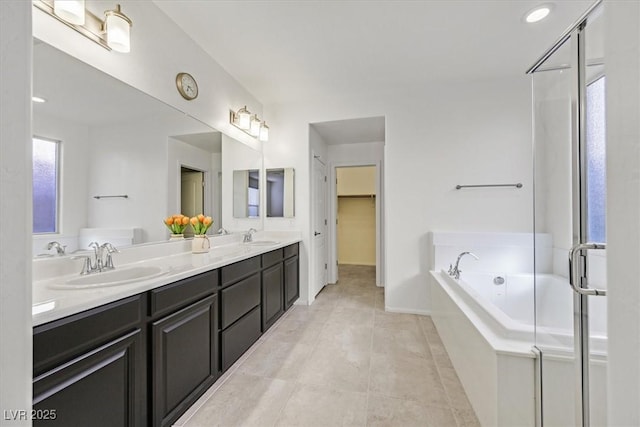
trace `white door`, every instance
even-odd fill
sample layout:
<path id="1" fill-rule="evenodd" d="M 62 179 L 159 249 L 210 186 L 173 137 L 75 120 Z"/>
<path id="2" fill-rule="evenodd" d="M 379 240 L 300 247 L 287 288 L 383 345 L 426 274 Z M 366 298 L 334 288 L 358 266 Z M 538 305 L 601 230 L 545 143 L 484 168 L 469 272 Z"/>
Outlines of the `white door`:
<path id="1" fill-rule="evenodd" d="M 327 284 L 327 260 L 326 239 L 327 231 L 326 198 L 326 190 L 327 186 L 326 177 L 326 167 L 320 160 L 314 156 L 313 193 L 313 254 L 313 267 L 314 275 L 312 284 L 311 295 L 315 296 Z"/>

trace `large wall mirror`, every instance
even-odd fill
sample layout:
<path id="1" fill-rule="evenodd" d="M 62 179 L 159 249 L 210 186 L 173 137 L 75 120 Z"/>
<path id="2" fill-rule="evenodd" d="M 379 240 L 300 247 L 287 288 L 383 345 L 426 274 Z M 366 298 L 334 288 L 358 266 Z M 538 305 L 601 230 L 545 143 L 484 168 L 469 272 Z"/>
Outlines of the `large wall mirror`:
<path id="1" fill-rule="evenodd" d="M 181 211 L 187 204 L 214 218 L 213 232 L 222 226 L 225 200 L 222 189 L 223 161 L 234 165 L 233 158 L 246 152 L 261 160 L 260 153 L 170 106 L 41 41 L 34 39 L 33 66 L 33 94 L 46 102 L 33 103 L 33 134 L 43 142 L 34 142 L 34 229 L 34 255 L 54 252 L 46 249 L 47 242 L 56 241 L 67 247 L 67 253 L 84 248 L 87 240 L 111 241 L 122 246 L 167 240 L 170 232 L 163 224 L 164 217 Z M 197 178 L 204 190 L 191 195 L 202 200 L 182 200 L 181 193 L 190 188 L 195 190 Z"/>
<path id="2" fill-rule="evenodd" d="M 295 172 L 293 168 L 286 168 L 282 169 L 266 169 L 266 216 L 269 218 L 279 218 L 277 217 L 292 218 L 295 216 L 295 203 L 294 199 L 295 181 Z"/>

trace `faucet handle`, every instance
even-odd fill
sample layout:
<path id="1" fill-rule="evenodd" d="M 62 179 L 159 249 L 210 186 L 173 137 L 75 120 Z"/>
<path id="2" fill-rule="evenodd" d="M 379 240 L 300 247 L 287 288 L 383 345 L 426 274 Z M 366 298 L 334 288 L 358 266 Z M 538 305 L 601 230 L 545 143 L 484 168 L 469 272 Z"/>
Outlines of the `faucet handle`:
<path id="1" fill-rule="evenodd" d="M 83 255 L 77 255 L 79 256 L 74 256 L 70 258 L 73 260 L 82 259 L 84 260 L 82 269 L 80 273 L 80 275 L 85 275 L 90 274 L 93 270 L 92 266 L 91 265 L 91 259 L 89 256 Z"/>
<path id="2" fill-rule="evenodd" d="M 121 252 L 112 244 L 108 242 L 107 242 L 100 246 L 104 249 L 106 249 L 108 254 L 117 253 Z"/>

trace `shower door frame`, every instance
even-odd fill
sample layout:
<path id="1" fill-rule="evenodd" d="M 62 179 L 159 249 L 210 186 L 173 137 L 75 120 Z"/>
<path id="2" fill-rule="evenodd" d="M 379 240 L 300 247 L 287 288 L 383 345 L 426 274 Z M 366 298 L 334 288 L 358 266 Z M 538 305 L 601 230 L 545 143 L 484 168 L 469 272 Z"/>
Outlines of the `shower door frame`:
<path id="1" fill-rule="evenodd" d="M 601 5 L 602 0 L 598 0 L 590 7 L 526 73 L 531 75 L 537 71 L 553 70 L 542 65 L 566 42 L 571 43 L 571 63 L 568 69 L 575 70 L 571 75 L 571 146 L 572 238 L 573 244 L 569 258 L 570 284 L 573 289 L 574 327 L 574 343 L 576 360 L 576 405 L 575 422 L 577 426 L 590 427 L 590 417 L 589 373 L 590 365 L 588 296 L 605 296 L 607 291 L 590 289 L 588 285 L 587 268 L 587 249 L 606 249 L 604 244 L 588 244 L 587 239 L 588 234 L 587 207 L 586 101 L 586 43 L 585 30 L 589 16 Z M 543 361 L 543 350 L 534 345 L 534 352 L 537 358 L 536 371 L 536 383 L 538 390 L 536 406 L 536 426 L 544 426 L 542 397 L 544 387 L 542 379 Z"/>

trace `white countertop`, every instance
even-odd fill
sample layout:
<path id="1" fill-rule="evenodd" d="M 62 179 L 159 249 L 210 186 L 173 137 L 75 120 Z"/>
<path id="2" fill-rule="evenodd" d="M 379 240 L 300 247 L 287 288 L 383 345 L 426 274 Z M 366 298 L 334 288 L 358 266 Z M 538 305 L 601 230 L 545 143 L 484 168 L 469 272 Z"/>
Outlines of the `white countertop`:
<path id="1" fill-rule="evenodd" d="M 80 277 L 79 273 L 82 266 L 82 260 L 71 260 L 70 256 L 55 259 L 33 260 L 33 327 L 137 294 L 202 273 L 212 270 L 302 241 L 298 232 L 261 232 L 254 236 L 254 241 L 274 241 L 278 243 L 266 245 L 249 245 L 240 242 L 241 236 L 237 234 L 210 238 L 212 247 L 207 254 L 191 254 L 191 241 L 175 242 L 167 242 L 131 247 L 113 255 L 116 270 L 137 267 L 158 267 L 163 270 L 159 275 L 145 280 L 138 280 L 124 284 L 76 289 L 66 284 L 67 281 Z M 97 275 L 106 273 L 91 273 Z"/>

